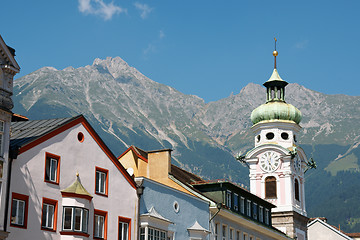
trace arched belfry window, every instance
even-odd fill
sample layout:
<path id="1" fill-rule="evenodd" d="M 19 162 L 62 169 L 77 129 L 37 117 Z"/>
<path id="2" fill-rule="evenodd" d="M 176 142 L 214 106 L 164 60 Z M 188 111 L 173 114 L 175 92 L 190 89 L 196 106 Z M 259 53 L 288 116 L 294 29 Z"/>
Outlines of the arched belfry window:
<path id="1" fill-rule="evenodd" d="M 295 179 L 294 187 L 295 193 L 295 199 L 298 201 L 300 201 L 299 190 L 299 183 L 297 179 Z"/>
<path id="2" fill-rule="evenodd" d="M 265 179 L 265 198 L 277 198 L 276 180 L 276 178 L 272 176 L 270 176 Z"/>

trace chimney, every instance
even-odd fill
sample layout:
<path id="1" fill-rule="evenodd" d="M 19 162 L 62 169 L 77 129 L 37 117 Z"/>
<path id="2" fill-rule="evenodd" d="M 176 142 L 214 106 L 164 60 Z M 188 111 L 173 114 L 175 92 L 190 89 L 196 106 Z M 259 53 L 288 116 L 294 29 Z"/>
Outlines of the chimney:
<path id="1" fill-rule="evenodd" d="M 161 179 L 168 178 L 168 175 L 171 171 L 171 149 L 164 149 L 162 150 L 148 151 L 148 177 L 151 179 Z"/>

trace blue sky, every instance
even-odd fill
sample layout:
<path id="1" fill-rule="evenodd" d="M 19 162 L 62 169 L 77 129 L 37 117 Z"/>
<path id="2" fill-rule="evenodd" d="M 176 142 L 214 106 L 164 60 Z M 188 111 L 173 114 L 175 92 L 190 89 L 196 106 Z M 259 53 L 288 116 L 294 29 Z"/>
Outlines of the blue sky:
<path id="1" fill-rule="evenodd" d="M 250 82 L 261 84 L 270 77 L 273 67 L 274 36 L 277 38 L 278 68 L 281 77 L 291 83 L 295 82 L 317 91 L 329 94 L 343 94 L 359 96 L 360 44 L 360 0 L 330 1 L 301 1 L 285 0 L 273 1 L 265 0 L 237 1 L 185 0 L 180 1 L 166 0 L 52 0 L 13 0 L 2 2 L 0 33 L 7 44 L 16 49 L 16 58 L 22 69 L 16 78 L 23 76 L 45 66 L 51 66 L 61 70 L 68 66 L 79 67 L 92 64 L 93 59 L 119 56 L 152 80 L 171 86 L 184 93 L 197 95 L 207 102 L 218 100 L 237 93 Z"/>

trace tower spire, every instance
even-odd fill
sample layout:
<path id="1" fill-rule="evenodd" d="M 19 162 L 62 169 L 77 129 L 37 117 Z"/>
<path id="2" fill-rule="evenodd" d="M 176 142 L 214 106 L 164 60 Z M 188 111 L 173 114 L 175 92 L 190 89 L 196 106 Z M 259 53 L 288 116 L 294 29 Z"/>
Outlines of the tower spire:
<path id="1" fill-rule="evenodd" d="M 277 67 L 276 61 L 276 57 L 278 54 L 278 52 L 276 50 L 276 44 L 277 40 L 275 36 L 274 38 L 275 44 L 275 50 L 273 51 L 274 61 L 274 69 L 278 68 Z"/>

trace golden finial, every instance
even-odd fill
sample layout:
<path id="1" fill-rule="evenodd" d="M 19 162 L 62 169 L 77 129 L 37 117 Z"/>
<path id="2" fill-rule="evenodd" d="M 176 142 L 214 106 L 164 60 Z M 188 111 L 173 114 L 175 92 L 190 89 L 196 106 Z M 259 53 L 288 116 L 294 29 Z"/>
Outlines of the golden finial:
<path id="1" fill-rule="evenodd" d="M 77 171 L 76 173 L 76 177 L 79 177 L 79 173 Z"/>
<path id="2" fill-rule="evenodd" d="M 274 38 L 275 42 L 275 50 L 273 51 L 274 61 L 274 67 L 276 70 L 277 65 L 276 67 L 276 57 L 278 54 L 278 52 L 276 50 L 276 44 L 277 40 L 275 36 Z"/>

